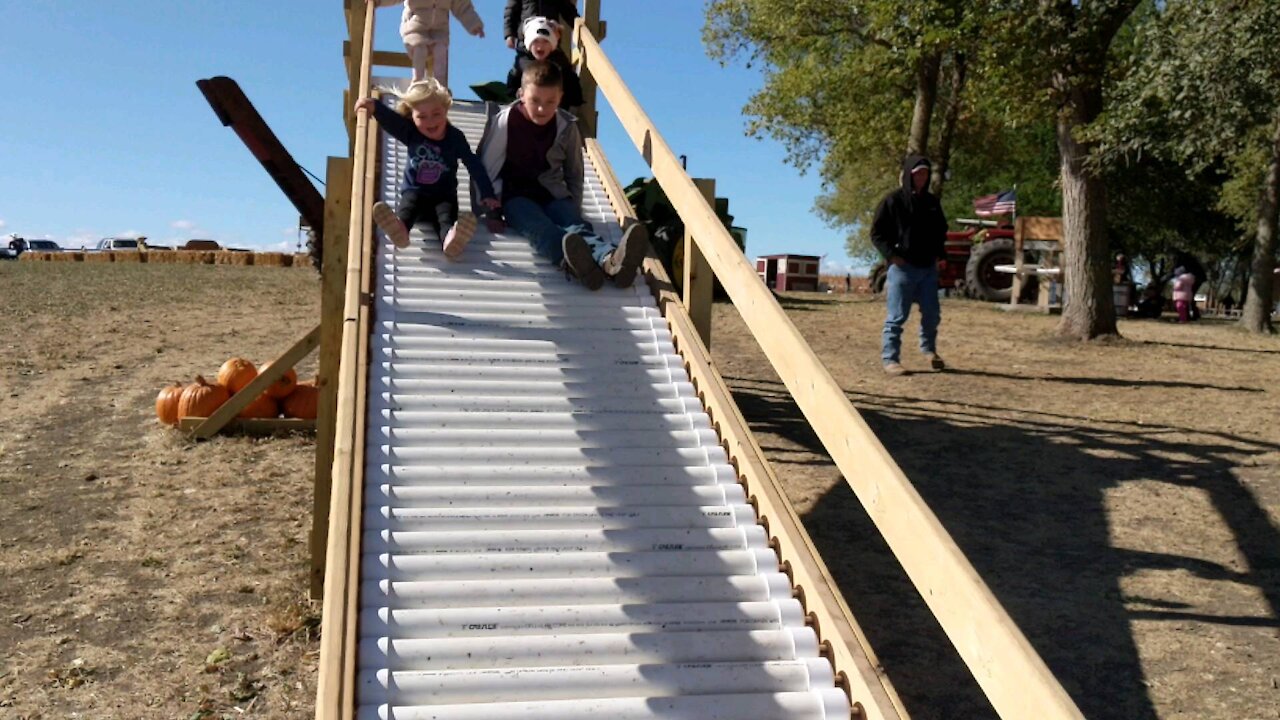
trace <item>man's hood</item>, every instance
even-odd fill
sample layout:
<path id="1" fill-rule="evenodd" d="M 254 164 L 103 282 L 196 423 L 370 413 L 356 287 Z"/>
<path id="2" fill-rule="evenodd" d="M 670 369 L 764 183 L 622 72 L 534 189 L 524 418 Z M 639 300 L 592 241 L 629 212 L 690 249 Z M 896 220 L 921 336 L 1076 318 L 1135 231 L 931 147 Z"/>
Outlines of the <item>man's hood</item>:
<path id="1" fill-rule="evenodd" d="M 909 197 L 912 192 L 911 172 L 914 168 L 922 166 L 931 170 L 931 163 L 926 156 L 910 154 L 904 157 L 902 175 L 902 187 Z"/>

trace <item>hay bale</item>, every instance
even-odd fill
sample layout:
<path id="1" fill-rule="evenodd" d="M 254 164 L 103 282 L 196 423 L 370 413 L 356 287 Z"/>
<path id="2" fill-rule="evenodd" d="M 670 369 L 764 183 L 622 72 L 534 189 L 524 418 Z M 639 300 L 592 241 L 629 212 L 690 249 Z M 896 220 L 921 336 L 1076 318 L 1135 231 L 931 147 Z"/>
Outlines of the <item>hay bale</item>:
<path id="1" fill-rule="evenodd" d="M 178 252 L 169 250 L 171 251 L 148 251 L 147 255 L 148 257 L 147 262 L 152 263 L 175 263 L 179 262 Z"/>
<path id="2" fill-rule="evenodd" d="M 292 254 L 288 254 L 280 253 L 280 267 L 290 267 L 294 265 L 294 257 Z"/>
<path id="3" fill-rule="evenodd" d="M 250 252 L 232 252 L 231 265 L 246 266 L 253 266 L 255 261 L 254 253 Z"/>
<path id="4" fill-rule="evenodd" d="M 293 256 L 293 267 L 311 268 L 311 259 L 309 254 L 305 253 L 295 253 Z"/>
<path id="5" fill-rule="evenodd" d="M 114 262 L 114 253 L 109 251 L 104 252 L 91 252 L 85 253 L 84 262 L 99 263 L 107 263 Z"/>
<path id="6" fill-rule="evenodd" d="M 257 266 L 276 267 L 283 267 L 286 256 L 282 253 L 274 252 L 265 252 L 256 254 L 253 260 L 253 264 Z"/>
<path id="7" fill-rule="evenodd" d="M 142 257 L 143 253 L 135 251 L 123 251 L 114 253 L 114 262 L 121 263 L 138 263 L 142 262 Z"/>
<path id="8" fill-rule="evenodd" d="M 224 250 L 214 252 L 215 258 L 214 263 L 218 265 L 228 265 L 232 264 L 232 253 Z"/>
<path id="9" fill-rule="evenodd" d="M 203 264 L 215 264 L 217 252 L 213 251 L 198 251 L 194 254 L 198 255 L 198 263 Z"/>
<path id="10" fill-rule="evenodd" d="M 68 256 L 67 260 L 74 262 L 83 262 L 85 258 L 85 253 L 82 251 L 75 251 L 64 254 Z"/>

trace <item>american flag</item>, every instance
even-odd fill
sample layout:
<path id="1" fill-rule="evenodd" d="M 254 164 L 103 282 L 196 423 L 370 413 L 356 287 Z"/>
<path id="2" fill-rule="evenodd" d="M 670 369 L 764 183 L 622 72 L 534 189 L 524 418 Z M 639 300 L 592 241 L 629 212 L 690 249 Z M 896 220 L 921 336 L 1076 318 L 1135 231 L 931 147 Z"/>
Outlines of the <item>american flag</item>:
<path id="1" fill-rule="evenodd" d="M 975 213 L 981 217 L 990 217 L 1014 213 L 1016 209 L 1016 188 L 981 197 L 974 199 L 974 205 Z"/>

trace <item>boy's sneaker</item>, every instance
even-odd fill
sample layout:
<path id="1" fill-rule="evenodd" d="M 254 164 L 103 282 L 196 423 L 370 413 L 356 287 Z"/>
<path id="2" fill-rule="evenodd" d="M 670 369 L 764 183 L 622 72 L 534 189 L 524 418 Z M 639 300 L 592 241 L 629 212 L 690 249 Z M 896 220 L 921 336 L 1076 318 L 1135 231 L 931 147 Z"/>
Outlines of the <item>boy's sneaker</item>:
<path id="1" fill-rule="evenodd" d="M 926 357 L 930 363 L 930 367 L 935 371 L 941 371 L 945 369 L 946 365 L 942 358 L 936 353 L 926 353 Z"/>
<path id="2" fill-rule="evenodd" d="M 883 364 L 883 369 L 886 375 L 893 377 L 899 377 L 907 374 L 907 369 L 898 362 L 888 362 Z"/>
<path id="3" fill-rule="evenodd" d="M 477 219 L 473 213 L 461 213 L 457 221 L 447 232 L 443 241 L 443 252 L 448 259 L 454 260 L 459 257 L 474 234 L 477 228 Z"/>
<path id="4" fill-rule="evenodd" d="M 396 215 L 390 206 L 383 202 L 376 202 L 372 209 L 373 219 L 375 223 L 392 242 L 397 248 L 407 248 L 410 243 L 410 232 Z"/>
<path id="5" fill-rule="evenodd" d="M 605 273 L 595 261 L 590 247 L 582 236 L 576 233 L 566 233 L 562 240 L 562 246 L 565 264 L 572 273 L 590 290 L 594 291 L 599 289 L 603 286 L 605 279 Z"/>
<path id="6" fill-rule="evenodd" d="M 633 284 L 638 269 L 648 252 L 649 246 L 647 229 L 637 221 L 625 229 L 618 245 L 604 261 L 603 268 L 605 274 L 611 276 L 616 286 L 620 288 L 628 288 Z"/>

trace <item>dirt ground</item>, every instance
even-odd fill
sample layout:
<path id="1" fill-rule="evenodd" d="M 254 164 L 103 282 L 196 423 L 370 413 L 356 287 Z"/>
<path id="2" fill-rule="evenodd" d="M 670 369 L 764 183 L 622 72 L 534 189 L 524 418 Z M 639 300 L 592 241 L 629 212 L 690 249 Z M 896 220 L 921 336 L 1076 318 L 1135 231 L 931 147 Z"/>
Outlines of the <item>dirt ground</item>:
<path id="1" fill-rule="evenodd" d="M 792 318 L 986 580 L 1090 718 L 1279 718 L 1280 662 L 1280 341 L 1244 336 L 1225 326 L 1125 322 L 1120 343 L 1080 345 L 1051 341 L 1052 318 L 1007 314 L 977 303 L 945 301 L 941 346 L 953 370 L 889 380 L 878 371 L 878 330 L 883 307 L 866 297 L 809 294 L 784 299 Z M 310 438 L 220 438 L 197 446 L 155 426 L 151 403 L 162 382 L 214 371 L 229 354 L 269 360 L 307 330 L 318 316 L 318 286 L 310 270 L 237 267 L 0 263 L 3 332 L 0 341 L 0 630 L 0 718 L 304 718 L 312 716 L 319 612 L 305 601 L 313 448 Z M 827 561 L 915 719 L 994 717 L 981 695 L 752 342 L 731 305 L 718 305 L 712 350 Z"/>
<path id="2" fill-rule="evenodd" d="M 318 278 L 311 270 L 217 266 L 0 263 L 0 497 L 0 719 L 79 718 L 132 720 L 147 718 L 309 717 L 314 698 L 318 613 L 305 601 L 314 449 L 311 438 L 274 439 L 222 438 L 196 445 L 154 423 L 154 395 L 165 381 L 215 374 L 222 360 L 237 353 L 260 363 L 280 354 L 318 319 Z M 307 377 L 314 362 L 299 367 Z"/>
<path id="3" fill-rule="evenodd" d="M 944 300 L 940 348 L 950 370 L 931 374 L 915 348 L 916 317 L 904 338 L 903 363 L 917 374 L 889 379 L 879 369 L 879 338 L 884 306 L 866 295 L 796 293 L 782 298 L 788 315 L 1089 719 L 1280 719 L 1280 374 L 1280 339 L 1251 337 L 1219 321 L 1182 326 L 1166 321 L 1120 321 L 1120 342 L 1081 344 L 1054 340 L 1055 317 L 1006 313 L 986 303 Z M 996 717 L 980 691 L 752 340 L 733 305 L 719 304 L 714 317 L 712 354 L 911 714 L 916 720 Z"/>

